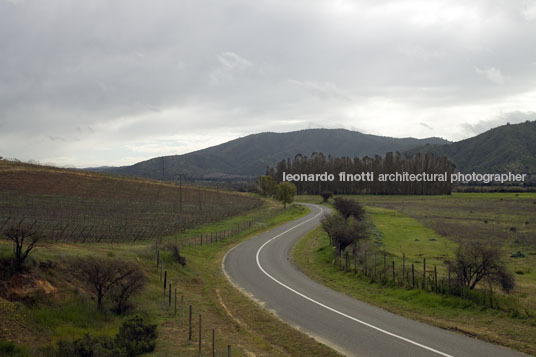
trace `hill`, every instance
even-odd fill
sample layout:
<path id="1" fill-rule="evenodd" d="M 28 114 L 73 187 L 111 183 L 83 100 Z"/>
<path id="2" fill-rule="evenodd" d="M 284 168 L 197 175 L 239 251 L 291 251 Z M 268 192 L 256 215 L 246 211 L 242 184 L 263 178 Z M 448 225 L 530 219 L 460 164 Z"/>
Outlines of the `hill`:
<path id="1" fill-rule="evenodd" d="M 234 178 L 260 175 L 264 173 L 267 166 L 272 166 L 282 159 L 292 158 L 299 153 L 309 156 L 314 152 L 321 152 L 326 155 L 359 157 L 385 154 L 387 152 L 406 151 L 425 144 L 444 144 L 449 142 L 439 138 L 416 139 L 412 138 L 396 138 L 364 134 L 359 132 L 342 129 L 309 129 L 285 133 L 277 133 L 269 132 L 251 135 L 233 140 L 226 143 L 182 155 L 159 157 L 127 166 L 101 169 L 99 171 L 157 179 L 174 180 L 179 173 L 185 173 L 191 177 L 204 178 Z"/>
<path id="2" fill-rule="evenodd" d="M 430 152 L 442 156 L 446 156 L 455 164 L 458 171 L 463 172 L 494 173 L 510 172 L 519 173 L 536 173 L 536 120 L 514 125 L 508 124 L 492 129 L 474 137 L 450 144 L 438 145 L 430 144 L 407 151 L 409 154 Z"/>
<path id="3" fill-rule="evenodd" d="M 260 204 L 260 200 L 242 194 L 218 191 L 189 186 L 180 187 L 174 184 L 138 178 L 120 177 L 80 171 L 20 163 L 0 159 L 0 230 L 9 223 L 15 223 L 21 220 L 38 224 L 44 232 L 56 241 L 113 241 L 138 240 L 162 237 L 174 233 L 202 224 L 238 214 Z"/>

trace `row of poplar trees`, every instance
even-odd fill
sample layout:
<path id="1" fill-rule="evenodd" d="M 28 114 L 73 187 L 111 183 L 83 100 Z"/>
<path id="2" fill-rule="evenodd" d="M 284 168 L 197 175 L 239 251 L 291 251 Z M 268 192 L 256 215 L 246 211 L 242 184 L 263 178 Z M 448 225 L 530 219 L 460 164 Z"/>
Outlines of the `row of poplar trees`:
<path id="1" fill-rule="evenodd" d="M 292 159 L 282 160 L 275 167 L 267 167 L 266 175 L 271 176 L 275 182 L 282 182 L 283 172 L 287 174 L 321 174 L 325 172 L 334 175 L 334 181 L 293 181 L 297 188 L 297 194 L 317 194 L 327 191 L 337 194 L 408 194 L 431 195 L 442 195 L 451 193 L 453 186 L 450 182 L 450 175 L 454 172 L 455 166 L 445 157 L 438 157 L 429 153 L 423 154 L 419 153 L 412 156 L 405 154 L 387 152 L 384 157 L 380 156 L 358 158 L 326 156 L 319 152 L 315 152 L 309 157 L 299 154 Z M 419 174 L 424 172 L 428 174 L 442 174 L 447 173 L 447 181 L 419 182 L 406 182 L 378 181 L 379 174 L 396 173 L 394 172 L 414 174 Z M 364 172 L 374 172 L 374 181 L 339 181 L 339 171 L 351 174 L 360 174 Z"/>

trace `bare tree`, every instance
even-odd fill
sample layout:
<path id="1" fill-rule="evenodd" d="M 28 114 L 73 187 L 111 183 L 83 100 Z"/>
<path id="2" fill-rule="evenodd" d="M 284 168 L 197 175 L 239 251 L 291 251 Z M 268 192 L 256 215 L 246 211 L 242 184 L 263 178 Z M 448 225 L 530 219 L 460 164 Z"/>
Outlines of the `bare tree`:
<path id="1" fill-rule="evenodd" d="M 350 216 L 353 216 L 355 219 L 360 221 L 364 219 L 365 211 L 361 205 L 356 201 L 351 199 L 347 199 L 339 197 L 336 197 L 334 205 L 335 209 L 337 209 L 346 221 L 347 221 Z"/>
<path id="2" fill-rule="evenodd" d="M 324 191 L 320 193 L 321 198 L 322 196 L 323 202 L 327 202 L 329 199 L 329 198 L 333 197 L 333 193 L 329 191 Z"/>
<path id="3" fill-rule="evenodd" d="M 513 275 L 508 271 L 504 262 L 501 258 L 501 252 L 499 248 L 490 244 L 486 245 L 479 242 L 469 241 L 461 244 L 456 252 L 455 260 L 451 265 L 461 285 L 466 288 L 470 289 L 474 289 L 480 281 L 485 280 L 500 284 L 502 289 L 507 292 L 511 291 L 515 285 Z"/>
<path id="4" fill-rule="evenodd" d="M 146 275 L 137 264 L 128 264 L 124 266 L 125 270 L 132 272 L 119 281 L 111 288 L 111 297 L 114 304 L 113 310 L 117 313 L 120 314 L 128 310 L 129 307 L 128 300 L 131 296 L 142 290 L 145 286 L 148 279 Z"/>
<path id="5" fill-rule="evenodd" d="M 24 262 L 31 252 L 37 245 L 39 241 L 44 237 L 38 230 L 36 221 L 32 224 L 24 225 L 24 218 L 18 222 L 20 223 L 8 226 L 3 231 L 3 235 L 14 243 L 14 268 L 16 272 L 23 267 Z"/>
<path id="6" fill-rule="evenodd" d="M 111 290 L 116 288 L 120 295 L 124 296 L 120 298 L 122 306 L 130 295 L 136 291 L 140 290 L 142 286 L 138 286 L 137 280 L 143 273 L 137 265 L 133 264 L 128 264 L 120 260 L 102 259 L 98 260 L 93 257 L 87 257 L 72 263 L 73 267 L 81 278 L 88 286 L 90 291 L 96 298 L 98 308 L 102 309 L 104 299 Z"/>

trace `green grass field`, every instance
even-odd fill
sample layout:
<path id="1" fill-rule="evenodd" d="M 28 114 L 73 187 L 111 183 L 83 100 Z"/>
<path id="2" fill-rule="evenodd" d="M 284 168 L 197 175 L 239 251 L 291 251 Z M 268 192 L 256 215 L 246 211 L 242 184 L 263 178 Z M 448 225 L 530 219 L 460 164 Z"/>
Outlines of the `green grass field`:
<path id="1" fill-rule="evenodd" d="M 48 282 L 55 290 L 51 294 L 36 293 L 33 303 L 13 302 L 0 298 L 0 352 L 16 356 L 37 355 L 60 340 L 73 340 L 81 337 L 85 334 L 114 336 L 125 316 L 117 316 L 108 311 L 99 311 L 84 290 L 71 285 L 67 262 L 80 256 L 88 255 L 105 258 L 118 258 L 128 261 L 135 261 L 142 265 L 149 278 L 149 283 L 140 295 L 133 297 L 135 308 L 130 314 L 138 313 L 147 321 L 158 324 L 158 337 L 156 350 L 150 355 L 159 356 L 179 355 L 184 356 L 198 356 L 198 315 L 202 315 L 203 353 L 208 355 L 211 348 L 211 332 L 215 329 L 216 352 L 220 355 L 227 354 L 227 344 L 232 345 L 232 356 L 267 355 L 298 355 L 304 351 L 309 355 L 336 356 L 335 352 L 285 324 L 238 291 L 226 280 L 221 271 L 221 262 L 226 250 L 255 234 L 306 214 L 307 210 L 301 206 L 294 206 L 284 211 L 278 203 L 266 201 L 264 205 L 239 216 L 198 227 L 182 234 L 186 236 L 234 227 L 239 223 L 254 221 L 253 227 L 224 241 L 207 245 L 183 248 L 181 254 L 187 258 L 187 264 L 184 268 L 174 261 L 169 251 L 161 249 L 161 256 L 173 291 L 177 286 L 178 310 L 176 317 L 174 311 L 174 293 L 172 307 L 168 307 L 168 295 L 164 296 L 159 271 L 155 268 L 155 243 L 145 242 L 113 244 L 105 243 L 68 244 L 64 243 L 51 244 L 39 247 L 32 255 L 32 274 L 40 275 L 38 280 Z M 189 305 L 193 305 L 194 336 L 193 341 L 188 341 L 188 317 L 183 318 L 180 302 L 183 297 L 186 315 Z M 45 272 L 38 269 L 38 263 L 47 261 L 55 261 L 56 267 Z M 0 251 L 2 255 L 10 254 L 11 244 L 0 240 Z M 180 240 L 181 236 L 171 236 L 163 239 L 160 246 Z"/>
<path id="2" fill-rule="evenodd" d="M 440 275 L 443 261 L 453 255 L 459 241 L 473 239 L 492 242 L 502 249 L 503 256 L 516 277 L 517 286 L 512 295 L 504 296 L 505 310 L 490 309 L 461 298 L 402 288 L 394 288 L 365 280 L 357 279 L 353 273 L 345 273 L 333 264 L 333 251 L 326 233 L 318 229 L 299 242 L 293 253 L 295 261 L 306 273 L 333 288 L 353 295 L 358 298 L 407 316 L 429 322 L 445 328 L 459 330 L 472 335 L 531 353 L 536 353 L 535 289 L 534 268 L 536 261 L 536 194 L 532 193 L 466 193 L 449 196 L 351 196 L 366 206 L 367 213 L 379 233 L 381 244 L 380 250 L 386 250 L 390 259 L 394 259 L 398 267 L 402 254 L 406 255 L 406 264 L 421 264 L 426 256 L 428 267 L 437 264 Z M 317 196 L 302 196 L 300 200 L 319 203 L 321 199 Z M 512 258 L 512 252 L 523 251 L 524 258 Z"/>

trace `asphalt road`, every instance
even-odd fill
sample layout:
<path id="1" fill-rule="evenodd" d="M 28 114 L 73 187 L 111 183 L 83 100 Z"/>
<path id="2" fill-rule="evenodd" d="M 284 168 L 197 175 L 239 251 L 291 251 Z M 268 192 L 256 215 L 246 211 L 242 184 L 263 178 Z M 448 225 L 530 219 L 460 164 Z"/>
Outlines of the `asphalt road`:
<path id="1" fill-rule="evenodd" d="M 306 233 L 318 225 L 327 208 L 319 205 L 307 205 L 311 210 L 310 214 L 266 232 L 240 244 L 227 253 L 223 262 L 223 268 L 228 278 L 245 293 L 291 325 L 329 345 L 345 355 L 356 356 L 482 356 L 488 357 L 503 356 L 525 356 L 522 354 L 508 349 L 402 317 L 336 292 L 312 280 L 298 270 L 291 260 L 289 253 L 294 244 Z"/>

